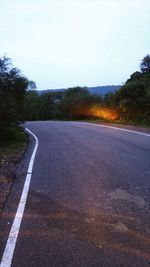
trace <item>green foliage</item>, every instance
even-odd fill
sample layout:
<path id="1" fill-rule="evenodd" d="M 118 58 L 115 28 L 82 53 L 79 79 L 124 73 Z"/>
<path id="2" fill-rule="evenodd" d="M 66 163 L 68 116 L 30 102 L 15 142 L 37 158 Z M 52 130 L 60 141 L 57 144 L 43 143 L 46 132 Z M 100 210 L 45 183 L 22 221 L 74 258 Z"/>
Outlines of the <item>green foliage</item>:
<path id="1" fill-rule="evenodd" d="M 142 61 L 140 67 L 142 72 L 145 73 L 150 73 L 150 55 L 146 55 Z"/>
<path id="2" fill-rule="evenodd" d="M 134 81 L 140 80 L 142 76 L 142 73 L 138 71 L 137 71 L 135 72 L 134 72 L 126 82 L 126 84 Z"/>
<path id="3" fill-rule="evenodd" d="M 61 110 L 65 118 L 72 119 L 79 119 L 84 118 L 84 119 L 89 117 L 89 112 L 88 112 L 91 106 L 101 101 L 101 97 L 99 96 L 94 95 L 90 94 L 88 90 L 84 87 L 76 87 L 72 88 L 69 88 L 64 94 L 63 100 L 61 104 Z"/>
<path id="4" fill-rule="evenodd" d="M 142 72 L 137 71 L 133 73 L 127 81 L 124 86 L 122 86 L 119 90 L 114 93 L 106 95 L 104 99 L 105 103 L 109 104 L 111 106 L 117 107 L 119 111 L 121 120 L 131 122 L 135 122 L 139 124 L 146 123 L 150 123 L 150 73 L 149 69 L 150 65 L 150 60 L 149 62 L 150 57 L 147 55 L 142 61 L 141 66 Z"/>
<path id="5" fill-rule="evenodd" d="M 116 96 L 118 104 L 120 110 L 121 116 L 122 117 L 128 120 L 137 121 L 141 120 L 144 116 L 146 119 L 146 115 L 148 111 L 147 106 L 149 104 L 150 104 L 147 97 L 147 91 L 143 84 L 138 82 L 134 82 L 134 83 L 131 82 L 122 87 L 117 93 L 116 91 Z"/>
<path id="6" fill-rule="evenodd" d="M 30 83 L 26 77 L 22 76 L 19 69 L 13 67 L 10 59 L 5 57 L 1 57 L 3 58 L 0 58 L 0 128 L 1 136 L 7 133 L 10 128 L 19 124 L 22 119 L 22 115 L 24 99 L 26 91 L 27 90 Z"/>
<path id="7" fill-rule="evenodd" d="M 10 126 L 6 128 L 5 127 L 4 131 L 1 131 L 0 134 L 0 146 L 2 145 L 14 143 L 14 142 L 19 144 L 20 143 L 26 142 L 27 140 L 27 135 L 24 131 L 22 127 L 18 126 Z"/>
<path id="8" fill-rule="evenodd" d="M 35 91 L 31 91 L 27 92 L 25 96 L 24 107 L 24 119 L 27 120 L 38 120 L 38 119 L 39 114 L 38 113 L 40 109 L 40 101 L 38 93 Z"/>
<path id="9" fill-rule="evenodd" d="M 25 97 L 24 112 L 24 119 L 27 120 L 48 120 L 52 118 L 52 106 L 51 93 L 47 93 L 40 95 L 35 91 L 30 91 L 28 92 L 27 92 Z"/>
<path id="10" fill-rule="evenodd" d="M 75 88 L 70 88 L 66 90 L 63 92 L 48 92 L 41 94 L 35 91 L 31 91 L 27 92 L 25 97 L 24 114 L 24 119 L 27 120 L 39 120 L 60 119 L 78 119 L 85 118 L 89 117 L 88 112 L 89 109 L 93 104 L 98 103 L 101 101 L 101 97 L 90 94 L 88 90 L 86 88 L 78 87 L 73 87 Z"/>

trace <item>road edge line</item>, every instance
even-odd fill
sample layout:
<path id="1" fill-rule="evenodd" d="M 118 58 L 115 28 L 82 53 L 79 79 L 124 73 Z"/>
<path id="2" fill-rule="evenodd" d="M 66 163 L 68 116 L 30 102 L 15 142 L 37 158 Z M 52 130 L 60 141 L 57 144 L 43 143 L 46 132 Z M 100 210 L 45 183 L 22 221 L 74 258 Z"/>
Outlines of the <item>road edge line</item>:
<path id="1" fill-rule="evenodd" d="M 150 134 L 148 134 L 143 132 L 131 130 L 129 129 L 121 128 L 113 126 L 106 125 L 93 123 L 83 122 L 77 122 L 75 123 L 80 123 L 90 125 L 94 125 L 99 127 L 110 128 L 117 130 L 126 132 L 133 133 L 145 136 L 150 137 Z"/>
<path id="2" fill-rule="evenodd" d="M 18 206 L 13 223 L 10 231 L 2 258 L 0 265 L 0 267 L 10 267 L 12 263 L 13 257 L 18 236 L 24 212 L 28 194 L 31 180 L 33 167 L 34 162 L 36 154 L 38 147 L 39 142 L 37 136 L 33 133 L 27 128 L 24 129 L 31 134 L 34 137 L 35 141 L 35 145 L 30 159 L 24 185 L 22 192 L 22 193 Z"/>

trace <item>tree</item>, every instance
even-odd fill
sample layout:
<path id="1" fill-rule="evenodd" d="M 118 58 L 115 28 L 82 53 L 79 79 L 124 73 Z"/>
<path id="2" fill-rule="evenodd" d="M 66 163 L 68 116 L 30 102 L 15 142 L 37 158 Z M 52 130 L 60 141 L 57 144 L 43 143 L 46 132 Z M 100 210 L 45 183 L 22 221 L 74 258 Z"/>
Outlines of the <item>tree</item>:
<path id="1" fill-rule="evenodd" d="M 136 81 L 140 79 L 142 77 L 142 73 L 139 71 L 134 72 L 133 75 L 132 73 L 130 77 L 126 82 L 126 84 L 132 82 L 132 81 Z"/>
<path id="2" fill-rule="evenodd" d="M 36 88 L 36 83 L 33 81 L 29 81 L 28 84 L 28 90 L 35 90 Z"/>
<path id="3" fill-rule="evenodd" d="M 26 93 L 24 105 L 24 119 L 27 120 L 48 120 L 52 118 L 52 104 L 51 93 L 48 92 L 41 94 L 34 90 L 31 90 Z"/>
<path id="4" fill-rule="evenodd" d="M 40 120 L 39 114 L 40 112 L 41 107 L 40 106 L 40 96 L 35 90 L 31 90 L 27 92 L 26 92 L 24 104 L 24 120 Z"/>
<path id="5" fill-rule="evenodd" d="M 100 96 L 96 96 L 91 94 L 85 87 L 81 87 L 77 86 L 79 87 L 70 88 L 65 91 L 64 96 L 62 101 L 61 110 L 62 113 L 65 118 L 74 119 L 82 119 L 87 118 L 90 116 L 89 111 L 92 105 L 94 105 L 94 103 L 100 102 Z"/>
<path id="6" fill-rule="evenodd" d="M 150 73 L 150 55 L 146 55 L 143 59 L 140 65 L 140 70 L 141 68 L 142 73 Z"/>
<path id="7" fill-rule="evenodd" d="M 0 58 L 0 133 L 4 132 L 10 127 L 18 125 L 22 120 L 23 105 L 24 101 L 25 94 L 27 90 L 30 83 L 28 79 L 26 77 L 22 76 L 20 70 L 16 68 L 13 67 L 10 58 L 5 57 L 1 57 L 3 58 Z"/>
<path id="8" fill-rule="evenodd" d="M 149 87 L 150 81 L 150 73 L 141 73 L 141 77 L 137 72 L 130 76 L 130 77 L 125 84 L 125 85 L 120 88 L 114 95 L 114 104 L 118 106 L 122 119 L 129 121 L 144 122 L 142 121 L 149 122 L 150 120 L 150 85 Z"/>

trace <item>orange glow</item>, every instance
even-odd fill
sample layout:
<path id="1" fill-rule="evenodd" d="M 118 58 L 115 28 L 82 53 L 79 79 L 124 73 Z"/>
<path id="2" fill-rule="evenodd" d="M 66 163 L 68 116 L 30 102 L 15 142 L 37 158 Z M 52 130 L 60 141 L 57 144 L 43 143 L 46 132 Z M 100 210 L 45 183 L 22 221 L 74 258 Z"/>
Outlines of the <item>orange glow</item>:
<path id="1" fill-rule="evenodd" d="M 114 121 L 118 119 L 119 119 L 119 117 L 117 111 L 109 107 L 93 106 L 90 110 L 90 114 L 95 117 L 100 118 L 106 119 L 109 120 Z"/>
<path id="2" fill-rule="evenodd" d="M 114 109 L 113 108 L 100 105 L 95 105 L 87 107 L 82 106 L 78 105 L 76 106 L 75 106 L 71 112 L 74 117 L 86 116 L 90 118 L 91 117 L 103 119 L 110 121 L 115 121 L 119 119 L 119 113 Z"/>

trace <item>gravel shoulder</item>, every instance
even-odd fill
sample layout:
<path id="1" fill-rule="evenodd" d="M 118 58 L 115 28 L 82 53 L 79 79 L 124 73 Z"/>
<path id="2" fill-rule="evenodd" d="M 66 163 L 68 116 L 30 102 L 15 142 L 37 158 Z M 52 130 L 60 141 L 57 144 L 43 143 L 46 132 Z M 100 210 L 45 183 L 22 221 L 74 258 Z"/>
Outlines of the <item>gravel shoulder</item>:
<path id="1" fill-rule="evenodd" d="M 14 182 L 15 182 L 15 174 L 17 167 L 18 164 L 21 157 L 24 153 L 26 151 L 27 145 L 27 141 L 25 142 L 14 142 L 10 144 L 5 143 L 0 145 L 0 216 L 2 212 L 6 202 L 9 195 Z"/>

